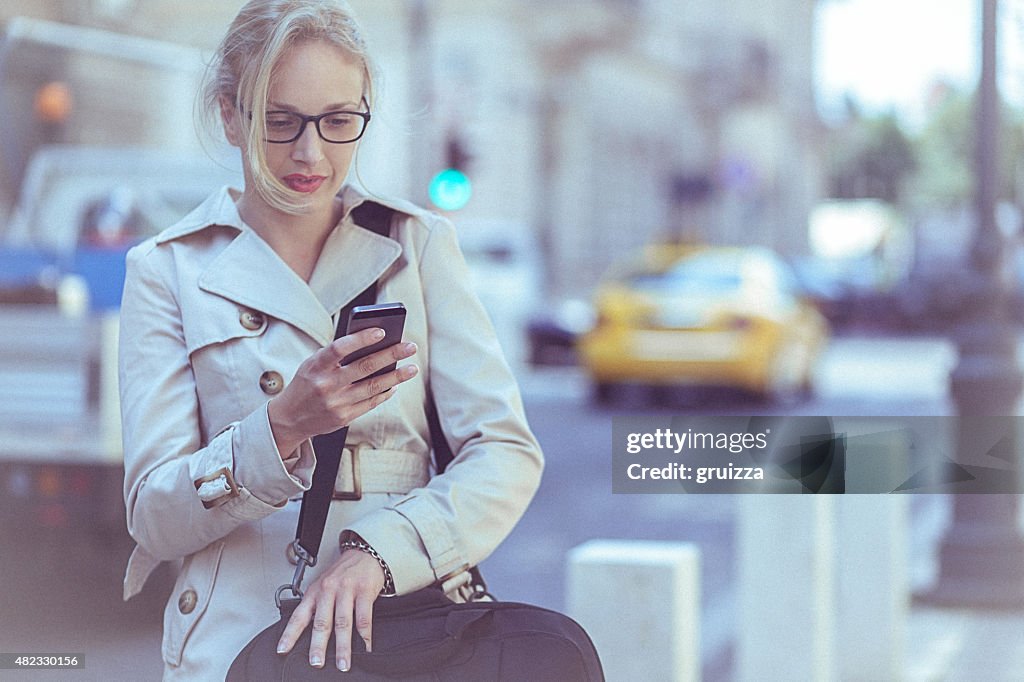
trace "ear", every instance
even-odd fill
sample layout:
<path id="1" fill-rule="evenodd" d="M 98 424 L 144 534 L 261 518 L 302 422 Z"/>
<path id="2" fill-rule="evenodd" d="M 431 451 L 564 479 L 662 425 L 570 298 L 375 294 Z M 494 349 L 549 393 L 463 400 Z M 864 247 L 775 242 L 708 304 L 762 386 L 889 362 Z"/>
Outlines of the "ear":
<path id="1" fill-rule="evenodd" d="M 243 139 L 241 121 L 239 120 L 240 112 L 232 101 L 224 95 L 219 98 L 220 112 L 226 139 L 232 145 L 241 148 Z"/>

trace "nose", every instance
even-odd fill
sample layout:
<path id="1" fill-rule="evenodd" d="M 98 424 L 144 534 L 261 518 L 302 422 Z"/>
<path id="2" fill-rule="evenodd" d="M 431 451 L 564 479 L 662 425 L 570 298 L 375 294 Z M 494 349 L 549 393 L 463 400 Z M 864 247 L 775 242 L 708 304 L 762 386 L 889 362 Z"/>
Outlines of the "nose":
<path id="1" fill-rule="evenodd" d="M 307 121 L 299 138 L 292 143 L 292 159 L 298 162 L 313 166 L 323 158 L 323 150 L 322 146 L 323 142 L 318 133 L 314 121 Z"/>

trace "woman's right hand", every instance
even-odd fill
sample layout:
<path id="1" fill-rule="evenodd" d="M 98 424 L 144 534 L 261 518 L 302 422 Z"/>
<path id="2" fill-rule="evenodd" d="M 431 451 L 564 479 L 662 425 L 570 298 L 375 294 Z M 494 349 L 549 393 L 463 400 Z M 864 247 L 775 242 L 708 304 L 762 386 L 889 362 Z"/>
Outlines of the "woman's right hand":
<path id="1" fill-rule="evenodd" d="M 339 338 L 309 357 L 299 366 L 293 379 L 268 405 L 270 423 L 280 455 L 285 459 L 306 439 L 319 434 L 332 432 L 345 426 L 391 397 L 395 386 L 414 377 L 418 371 L 416 364 L 408 364 L 377 377 L 367 378 L 370 374 L 393 363 L 412 356 L 417 350 L 413 342 L 400 342 L 342 367 L 341 361 L 353 352 L 380 340 L 384 330 L 372 328 Z"/>

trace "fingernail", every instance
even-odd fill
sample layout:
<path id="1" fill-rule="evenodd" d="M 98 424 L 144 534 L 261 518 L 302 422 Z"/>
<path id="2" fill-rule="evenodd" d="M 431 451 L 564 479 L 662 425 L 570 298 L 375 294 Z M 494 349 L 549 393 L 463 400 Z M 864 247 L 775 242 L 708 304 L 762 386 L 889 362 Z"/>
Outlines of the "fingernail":
<path id="1" fill-rule="evenodd" d="M 323 664 L 323 660 L 318 656 L 311 656 L 310 659 L 310 665 L 314 667 L 321 667 Z"/>
<path id="2" fill-rule="evenodd" d="M 378 328 L 373 331 L 372 336 L 373 340 L 378 340 L 383 339 L 385 335 L 385 330 Z"/>
<path id="3" fill-rule="evenodd" d="M 337 666 L 340 671 L 344 672 L 348 672 L 348 664 L 345 658 L 339 658 L 337 661 Z"/>
<path id="4" fill-rule="evenodd" d="M 287 648 L 284 642 L 279 642 L 277 646 L 277 650 L 276 650 L 278 654 L 286 653 L 287 649 Z"/>
<path id="5" fill-rule="evenodd" d="M 417 349 L 417 348 L 416 344 L 412 342 L 409 342 L 405 344 L 405 349 L 407 352 L 414 353 Z"/>
<path id="6" fill-rule="evenodd" d="M 416 375 L 418 371 L 418 367 L 415 365 L 409 365 L 404 368 L 404 372 L 406 377 L 410 378 Z"/>

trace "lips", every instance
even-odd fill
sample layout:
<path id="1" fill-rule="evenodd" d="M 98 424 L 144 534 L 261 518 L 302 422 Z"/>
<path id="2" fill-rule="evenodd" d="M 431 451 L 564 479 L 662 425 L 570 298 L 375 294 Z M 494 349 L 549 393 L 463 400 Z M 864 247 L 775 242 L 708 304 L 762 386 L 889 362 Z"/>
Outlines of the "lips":
<path id="1" fill-rule="evenodd" d="M 314 192 L 319 188 L 326 178 L 323 176 L 310 176 L 299 174 L 292 174 L 285 177 L 283 180 L 286 185 L 294 191 L 305 193 L 310 193 Z"/>

